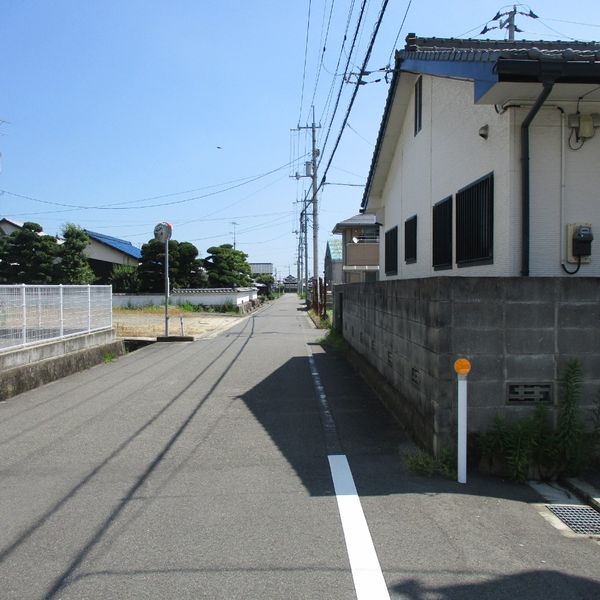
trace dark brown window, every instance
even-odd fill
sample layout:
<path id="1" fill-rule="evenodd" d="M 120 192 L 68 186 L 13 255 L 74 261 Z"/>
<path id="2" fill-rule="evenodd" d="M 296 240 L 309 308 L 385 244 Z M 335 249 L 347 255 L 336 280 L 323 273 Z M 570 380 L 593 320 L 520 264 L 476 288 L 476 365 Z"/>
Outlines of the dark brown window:
<path id="1" fill-rule="evenodd" d="M 434 205 L 433 210 L 433 267 L 437 269 L 451 268 L 453 259 L 452 214 L 452 195 Z"/>
<path id="2" fill-rule="evenodd" d="M 385 271 L 386 275 L 395 275 L 398 271 L 398 228 L 397 226 L 385 232 Z"/>
<path id="3" fill-rule="evenodd" d="M 416 215 L 405 221 L 405 263 L 414 263 L 417 259 L 417 217 Z"/>
<path id="4" fill-rule="evenodd" d="M 414 116 L 414 135 L 416 136 L 422 127 L 422 77 L 419 77 L 415 84 Z"/>
<path id="5" fill-rule="evenodd" d="M 494 206 L 493 197 L 494 185 L 493 172 L 459 191 L 456 195 L 456 261 L 458 266 L 466 266 L 479 263 L 491 263 L 493 259 L 493 210 Z"/>

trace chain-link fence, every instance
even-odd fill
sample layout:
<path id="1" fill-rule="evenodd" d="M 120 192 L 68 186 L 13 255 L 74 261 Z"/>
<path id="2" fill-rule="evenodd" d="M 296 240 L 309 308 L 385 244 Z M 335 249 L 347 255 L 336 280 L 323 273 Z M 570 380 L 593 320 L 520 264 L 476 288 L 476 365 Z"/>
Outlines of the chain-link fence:
<path id="1" fill-rule="evenodd" d="M 112 286 L 66 285 L 24 285 L 0 285 L 0 352 L 23 346 L 99 330 L 112 328 Z"/>

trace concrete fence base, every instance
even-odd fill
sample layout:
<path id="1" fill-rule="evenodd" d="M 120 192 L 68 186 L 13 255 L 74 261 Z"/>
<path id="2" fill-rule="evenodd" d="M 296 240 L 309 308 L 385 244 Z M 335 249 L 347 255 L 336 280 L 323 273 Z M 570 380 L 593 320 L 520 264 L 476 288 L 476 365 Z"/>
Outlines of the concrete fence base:
<path id="1" fill-rule="evenodd" d="M 101 363 L 107 359 L 123 355 L 125 351 L 123 340 L 115 340 L 114 330 L 110 330 L 90 335 L 83 335 L 0 354 L 0 402 L 16 395 Z"/>
<path id="2" fill-rule="evenodd" d="M 591 410 L 600 388 L 600 278 L 502 278 L 439 277 L 425 279 L 399 280 L 336 286 L 334 291 L 336 324 L 353 350 L 375 375 L 371 376 L 371 386 L 380 389 L 389 406 L 419 443 L 437 453 L 443 447 L 456 445 L 456 378 L 452 365 L 458 357 L 469 358 L 474 368 L 468 378 L 468 420 L 470 433 L 487 430 L 498 413 L 510 419 L 523 417 L 531 412 L 537 398 L 548 404 L 550 411 L 555 411 L 560 393 L 559 378 L 569 360 L 578 358 L 584 371 L 582 409 Z"/>

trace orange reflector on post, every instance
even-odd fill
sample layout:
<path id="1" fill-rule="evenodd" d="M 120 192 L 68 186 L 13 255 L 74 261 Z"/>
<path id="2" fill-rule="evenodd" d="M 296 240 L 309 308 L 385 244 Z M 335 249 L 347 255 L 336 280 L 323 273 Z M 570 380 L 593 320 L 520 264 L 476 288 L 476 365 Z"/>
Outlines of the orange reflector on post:
<path id="1" fill-rule="evenodd" d="M 471 364 L 469 360 L 465 358 L 460 358 L 455 361 L 454 365 L 454 369 L 457 374 L 464 376 L 468 375 L 471 369 Z"/>

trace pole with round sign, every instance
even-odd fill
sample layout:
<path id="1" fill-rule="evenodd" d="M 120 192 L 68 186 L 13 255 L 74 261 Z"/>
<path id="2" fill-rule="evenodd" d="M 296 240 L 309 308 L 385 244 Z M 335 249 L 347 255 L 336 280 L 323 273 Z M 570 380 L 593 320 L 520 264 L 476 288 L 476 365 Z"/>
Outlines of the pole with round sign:
<path id="1" fill-rule="evenodd" d="M 458 422 L 457 457 L 457 461 L 458 483 L 467 483 L 467 377 L 471 369 L 471 364 L 469 360 L 465 358 L 460 358 L 454 362 L 454 369 L 458 378 L 458 413 L 457 418 Z"/>
<path id="2" fill-rule="evenodd" d="M 164 270 L 165 292 L 165 337 L 168 337 L 169 333 L 169 318 L 168 314 L 169 298 L 169 252 L 168 243 L 172 235 L 172 226 L 166 222 L 161 222 L 156 225 L 154 229 L 154 238 L 165 245 L 165 261 Z"/>

